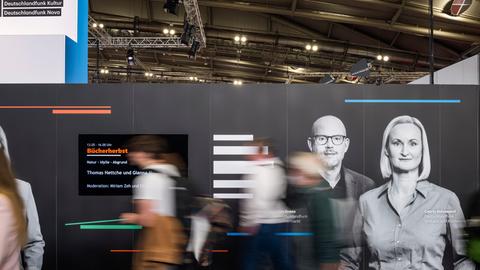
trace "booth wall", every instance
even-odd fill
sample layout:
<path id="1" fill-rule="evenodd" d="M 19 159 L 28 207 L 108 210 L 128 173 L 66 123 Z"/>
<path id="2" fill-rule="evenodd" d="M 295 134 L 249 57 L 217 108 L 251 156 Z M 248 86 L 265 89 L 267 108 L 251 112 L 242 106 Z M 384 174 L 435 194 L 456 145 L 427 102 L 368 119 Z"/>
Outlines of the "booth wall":
<path id="1" fill-rule="evenodd" d="M 134 248 L 135 232 L 119 230 L 80 230 L 79 226 L 65 226 L 66 223 L 117 218 L 120 213 L 132 210 L 130 196 L 78 196 L 78 134 L 189 134 L 189 173 L 197 193 L 211 195 L 221 193 L 242 193 L 240 189 L 221 189 L 213 187 L 213 179 L 238 179 L 239 175 L 214 174 L 212 162 L 224 160 L 241 160 L 242 156 L 229 156 L 213 155 L 213 146 L 232 144 L 212 140 L 214 134 L 251 134 L 255 137 L 272 137 L 280 157 L 285 159 L 290 152 L 308 150 L 306 142 L 313 122 L 320 116 L 332 114 L 344 121 L 351 142 L 343 165 L 373 178 L 377 185 L 383 184 L 379 168 L 381 141 L 384 128 L 390 120 L 399 115 L 410 115 L 419 119 L 426 127 L 432 159 L 431 181 L 455 192 L 465 208 L 469 196 L 479 188 L 478 153 L 478 117 L 479 86 L 364 86 L 336 85 L 244 85 L 240 87 L 229 85 L 191 85 L 116 84 L 112 85 L 0 85 L 0 105 L 24 106 L 29 105 L 111 105 L 112 114 L 98 115 L 54 115 L 50 109 L 0 109 L 0 123 L 7 135 L 14 168 L 18 177 L 31 183 L 37 204 L 46 246 L 44 269 L 130 269 L 131 254 L 117 254 L 109 251 Z M 420 103 L 347 103 L 348 99 L 402 99 L 415 100 Z M 459 100 L 459 103 L 421 103 L 424 99 Z M 220 255 L 230 260 L 235 257 L 233 249 L 231 254 Z M 221 262 L 214 269 L 227 269 Z M 233 206 L 238 200 L 228 200 Z"/>

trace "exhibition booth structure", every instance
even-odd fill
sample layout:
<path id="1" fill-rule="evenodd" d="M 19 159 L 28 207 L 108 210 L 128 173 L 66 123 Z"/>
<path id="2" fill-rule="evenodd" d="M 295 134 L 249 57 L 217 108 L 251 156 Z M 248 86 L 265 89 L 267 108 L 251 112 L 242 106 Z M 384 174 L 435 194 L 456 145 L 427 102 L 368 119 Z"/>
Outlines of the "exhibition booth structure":
<path id="1" fill-rule="evenodd" d="M 98 85 L 0 85 L 0 124 L 6 135 L 12 162 L 17 177 L 31 183 L 37 206 L 42 230 L 46 244 L 43 269 L 130 269 L 131 257 L 139 226 L 119 226 L 118 220 L 120 213 L 132 211 L 131 198 L 132 179 L 139 174 L 138 169 L 127 163 L 125 141 L 135 134 L 163 134 L 173 149 L 183 157 L 196 194 L 222 199 L 234 207 L 240 200 L 252 197 L 244 189 L 247 185 L 242 179 L 242 174 L 249 173 L 245 143 L 261 137 L 272 138 L 279 156 L 285 160 L 292 152 L 309 151 L 307 140 L 311 135 L 312 123 L 321 116 L 330 115 L 338 117 L 345 125 L 349 146 L 343 161 L 344 166 L 370 178 L 379 186 L 385 183 L 380 170 L 383 131 L 392 119 L 404 115 L 415 117 L 423 124 L 429 147 L 431 170 L 428 180 L 454 193 L 459 199 L 461 208 L 465 210 L 469 198 L 479 187 L 478 129 L 479 117 L 479 86 L 439 85 L 382 86 L 362 85 L 306 85 L 260 84 L 255 85 L 137 84 Z M 227 235 L 226 252 L 215 254 L 214 269 L 232 268 L 232 262 L 242 261 L 235 247 L 241 239 Z M 444 261 L 445 269 L 453 269 L 451 255 L 446 255 Z"/>
<path id="2" fill-rule="evenodd" d="M 31 1 L 5 0 L 0 2 L 1 6 L 0 13 L 0 49 L 3 53 L 0 68 L 0 83 L 88 83 L 88 0 L 73 0 Z"/>

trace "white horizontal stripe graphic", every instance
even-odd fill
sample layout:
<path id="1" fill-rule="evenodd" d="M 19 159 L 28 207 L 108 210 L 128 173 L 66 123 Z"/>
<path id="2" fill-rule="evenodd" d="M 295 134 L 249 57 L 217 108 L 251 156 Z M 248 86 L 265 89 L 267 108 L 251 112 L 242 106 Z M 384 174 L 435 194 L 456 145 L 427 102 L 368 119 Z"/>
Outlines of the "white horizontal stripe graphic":
<path id="1" fill-rule="evenodd" d="M 213 196 L 214 198 L 225 199 L 249 199 L 253 198 L 253 194 L 249 193 L 214 193 Z"/>
<path id="2" fill-rule="evenodd" d="M 213 136 L 213 140 L 216 141 L 253 141 L 254 136 L 251 134 L 242 135 L 236 134 L 229 134 L 231 135 L 225 134 L 214 134 Z"/>
<path id="3" fill-rule="evenodd" d="M 261 162 L 249 161 L 220 161 L 217 160 L 213 161 L 213 174 L 251 174 L 254 172 L 255 166 L 252 164 L 261 165 L 268 165 L 273 166 L 273 161 L 268 161 L 260 163 Z"/>
<path id="4" fill-rule="evenodd" d="M 216 155 L 249 155 L 256 154 L 258 150 L 258 146 L 214 146 L 213 149 L 213 154 Z M 268 154 L 268 146 L 264 146 L 263 149 L 262 154 Z"/>
<path id="5" fill-rule="evenodd" d="M 253 172 L 253 170 L 252 172 L 253 167 L 250 161 L 214 161 L 213 164 L 213 174 L 249 174 Z"/>
<path id="6" fill-rule="evenodd" d="M 254 181 L 252 180 L 213 180 L 213 187 L 216 188 L 250 188 L 254 186 Z"/>

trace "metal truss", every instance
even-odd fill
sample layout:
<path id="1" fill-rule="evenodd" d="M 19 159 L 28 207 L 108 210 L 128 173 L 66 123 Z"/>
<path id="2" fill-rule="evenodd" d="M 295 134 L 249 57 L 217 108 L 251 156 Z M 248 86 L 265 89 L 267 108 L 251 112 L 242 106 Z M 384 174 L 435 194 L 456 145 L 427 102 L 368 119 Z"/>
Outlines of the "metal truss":
<path id="1" fill-rule="evenodd" d="M 187 47 L 180 42 L 180 38 L 176 37 L 111 37 L 99 39 L 99 46 L 102 48 L 128 48 L 126 47 L 135 48 L 170 48 Z M 92 37 L 88 39 L 88 47 L 97 47 L 97 37 Z"/>
<path id="2" fill-rule="evenodd" d="M 386 78 L 393 77 L 397 79 L 409 79 L 411 78 L 416 79 L 424 76 L 429 75 L 429 72 L 408 72 L 388 71 L 384 71 L 380 72 L 376 71 L 377 72 L 371 72 L 369 77 L 373 77 L 375 78 L 379 77 Z M 351 76 L 350 72 L 314 72 L 312 73 L 292 73 L 288 75 L 294 78 L 320 77 L 328 75 L 337 76 L 339 77 L 344 76 Z"/>
<path id="3" fill-rule="evenodd" d="M 89 25 L 88 30 L 89 34 L 95 38 L 95 47 L 96 45 L 96 40 L 100 41 L 98 42 L 101 43 L 107 43 L 109 38 L 111 38 L 111 37 L 105 29 L 98 27 L 99 23 L 97 23 L 95 19 L 89 15 L 88 18 L 88 23 Z M 93 27 L 93 25 L 97 25 L 97 27 Z M 90 45 L 90 39 L 89 41 L 89 47 Z"/>
<path id="4" fill-rule="evenodd" d="M 185 9 L 187 22 L 192 25 L 196 25 L 195 37 L 196 41 L 200 42 L 201 46 L 199 47 L 203 48 L 206 47 L 206 39 L 200 12 L 197 0 L 183 0 L 184 7 Z"/>
<path id="5" fill-rule="evenodd" d="M 109 43 L 113 37 L 111 37 L 105 29 L 101 28 L 94 18 L 89 15 L 88 19 L 89 23 L 89 25 L 88 29 L 89 33 L 93 38 L 89 38 L 88 41 L 88 46 L 90 47 L 95 47 L 98 49 L 101 47 L 100 44 L 109 44 Z M 135 62 L 136 64 L 146 71 L 150 70 L 151 69 L 144 64 L 142 63 L 138 57 L 136 57 Z M 120 47 L 127 49 L 130 48 L 128 44 Z M 94 24 L 98 25 L 96 26 L 98 27 L 93 27 Z M 92 42 L 93 45 L 91 46 L 91 42 Z"/>

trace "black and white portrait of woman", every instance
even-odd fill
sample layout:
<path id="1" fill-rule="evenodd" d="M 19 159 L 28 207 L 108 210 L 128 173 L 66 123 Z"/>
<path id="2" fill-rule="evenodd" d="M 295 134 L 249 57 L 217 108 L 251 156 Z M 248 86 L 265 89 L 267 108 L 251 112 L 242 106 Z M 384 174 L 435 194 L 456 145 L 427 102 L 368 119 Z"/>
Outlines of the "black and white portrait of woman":
<path id="1" fill-rule="evenodd" d="M 390 121 L 383 134 L 380 164 L 381 173 L 386 183 L 362 195 L 359 200 L 359 208 L 355 217 L 354 225 L 355 235 L 355 246 L 341 251 L 341 269 L 359 269 L 363 257 L 366 261 L 367 269 L 445 269 L 442 263 L 447 245 L 452 247 L 453 258 L 445 261 L 453 261 L 452 269 L 475 269 L 473 264 L 466 258 L 464 242 L 462 238 L 463 228 L 465 221 L 459 200 L 454 192 L 430 182 L 429 178 L 431 167 L 429 147 L 425 128 L 419 120 L 410 116 L 399 116 Z"/>

